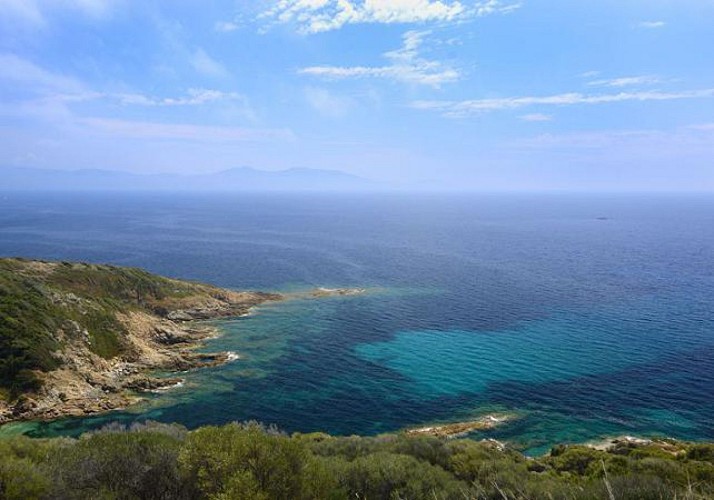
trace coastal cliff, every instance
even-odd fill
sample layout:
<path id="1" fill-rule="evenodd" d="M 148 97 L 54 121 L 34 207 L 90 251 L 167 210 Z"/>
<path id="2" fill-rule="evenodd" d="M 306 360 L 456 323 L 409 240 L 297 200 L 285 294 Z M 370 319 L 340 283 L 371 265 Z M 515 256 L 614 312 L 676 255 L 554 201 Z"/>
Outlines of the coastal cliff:
<path id="1" fill-rule="evenodd" d="M 12 259 L 0 259 L 0 424 L 14 420 L 50 419 L 68 415 L 80 415 L 126 407 L 140 398 L 139 393 L 176 384 L 181 379 L 153 377 L 147 374 L 152 370 L 180 371 L 223 363 L 230 358 L 229 353 L 200 354 L 194 350 L 202 341 L 215 335 L 215 329 L 204 325 L 197 325 L 194 321 L 244 315 L 253 307 L 262 303 L 281 299 L 282 295 L 259 292 L 239 292 L 196 283 L 160 277 L 138 269 L 92 264 Z"/>

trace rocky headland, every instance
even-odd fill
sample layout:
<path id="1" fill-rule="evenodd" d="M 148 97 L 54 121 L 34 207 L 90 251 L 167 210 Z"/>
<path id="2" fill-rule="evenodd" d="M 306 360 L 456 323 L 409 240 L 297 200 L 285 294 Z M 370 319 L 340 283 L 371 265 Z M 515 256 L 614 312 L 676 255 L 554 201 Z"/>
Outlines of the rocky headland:
<path id="1" fill-rule="evenodd" d="M 15 420 L 44 419 L 82 415 L 125 407 L 141 399 L 141 393 L 174 386 L 182 382 L 179 377 L 158 378 L 151 375 L 152 371 L 178 372 L 225 363 L 236 357 L 231 353 L 199 353 L 195 350 L 205 340 L 217 335 L 217 330 L 198 321 L 245 315 L 252 308 L 263 303 L 282 299 L 282 295 L 262 292 L 239 292 L 206 285 L 156 276 L 138 269 L 79 263 L 34 261 L 21 259 L 0 259 L 0 424 Z"/>

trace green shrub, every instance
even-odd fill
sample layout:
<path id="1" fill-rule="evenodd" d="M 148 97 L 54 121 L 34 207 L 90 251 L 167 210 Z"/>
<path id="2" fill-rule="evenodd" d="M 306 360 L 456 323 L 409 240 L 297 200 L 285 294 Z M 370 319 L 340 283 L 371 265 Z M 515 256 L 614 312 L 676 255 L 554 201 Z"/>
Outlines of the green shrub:
<path id="1" fill-rule="evenodd" d="M 61 440 L 55 440 L 51 442 L 35 440 L 23 437 L 16 437 L 8 439 L 0 439 L 0 498 L 6 500 L 30 500 L 44 498 L 52 491 L 52 484 L 47 474 L 43 464 L 49 450 L 59 444 Z"/>
<path id="2" fill-rule="evenodd" d="M 382 499 L 415 498 L 451 499 L 463 498 L 468 491 L 468 486 L 451 475 L 438 466 L 434 466 L 410 456 L 383 452 L 378 452 L 367 456 L 363 456 L 345 464 L 338 480 L 351 498 Z"/>
<path id="3" fill-rule="evenodd" d="M 148 431 L 132 432 L 105 431 L 87 435 L 73 444 L 57 450 L 48 457 L 48 465 L 59 497 L 69 499 L 91 499 L 96 498 L 161 500 L 188 498 L 185 494 L 186 489 L 181 482 L 178 468 L 179 440 L 163 432 Z"/>
<path id="4" fill-rule="evenodd" d="M 249 493 L 257 498 L 293 499 L 302 497 L 302 474 L 308 460 L 307 449 L 300 443 L 254 422 L 246 424 L 231 424 L 224 427 L 204 427 L 190 434 L 180 455 L 180 464 L 184 475 L 191 484 L 195 485 L 195 492 L 196 497 L 227 498 L 240 492 Z"/>

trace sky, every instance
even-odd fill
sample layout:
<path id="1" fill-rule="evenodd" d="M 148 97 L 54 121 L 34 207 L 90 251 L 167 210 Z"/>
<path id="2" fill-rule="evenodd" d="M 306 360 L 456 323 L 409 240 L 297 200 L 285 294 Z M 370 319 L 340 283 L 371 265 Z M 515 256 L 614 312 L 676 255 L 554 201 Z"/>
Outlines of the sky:
<path id="1" fill-rule="evenodd" d="M 103 169 L 142 173 L 205 173 L 243 166 L 272 170 L 300 167 L 341 170 L 391 186 L 422 189 L 714 191 L 714 0 L 481 0 L 215 0 L 0 0 L 0 169 L 13 167 L 55 169 Z"/>

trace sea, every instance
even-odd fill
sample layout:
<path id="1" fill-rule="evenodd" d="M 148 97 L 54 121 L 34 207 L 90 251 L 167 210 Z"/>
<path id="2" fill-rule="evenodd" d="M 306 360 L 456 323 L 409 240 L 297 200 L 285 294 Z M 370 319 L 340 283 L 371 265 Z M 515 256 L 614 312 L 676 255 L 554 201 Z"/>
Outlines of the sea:
<path id="1" fill-rule="evenodd" d="M 511 422 L 471 437 L 500 439 L 532 456 L 546 452 L 556 443 L 580 443 L 620 435 L 714 441 L 714 195 L 529 193 L 512 194 L 178 193 L 1 193 L 0 198 L 0 255 L 136 266 L 164 275 L 231 288 L 286 292 L 294 299 L 258 307 L 248 316 L 215 322 L 223 334 L 206 345 L 205 351 L 232 351 L 237 359 L 223 366 L 185 373 L 183 385 L 154 395 L 133 408 L 90 417 L 12 424 L 1 431 L 39 437 L 78 434 L 116 422 L 124 424 L 148 420 L 179 423 L 189 428 L 255 419 L 290 433 L 322 431 L 338 435 L 376 435 L 413 427 L 469 420 L 490 414 L 511 414 Z M 360 295 L 313 299 L 301 292 L 319 288 L 364 288 Z"/>

